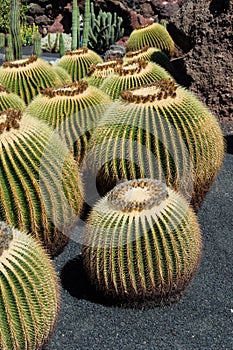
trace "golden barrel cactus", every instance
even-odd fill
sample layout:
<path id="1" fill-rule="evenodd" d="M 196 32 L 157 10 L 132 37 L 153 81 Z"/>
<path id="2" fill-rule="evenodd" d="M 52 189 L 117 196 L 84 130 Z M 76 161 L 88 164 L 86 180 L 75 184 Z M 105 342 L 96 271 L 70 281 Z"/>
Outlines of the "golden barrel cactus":
<path id="1" fill-rule="evenodd" d="M 177 193 L 160 181 L 151 179 L 136 179 L 117 184 L 114 188 L 95 204 L 89 216 L 84 233 L 83 247 L 82 252 L 84 269 L 92 285 L 107 298 L 118 303 L 134 303 L 159 305 L 177 300 L 187 288 L 199 265 L 202 248 L 202 239 L 199 225 L 196 216 L 185 200 Z"/>
<path id="2" fill-rule="evenodd" d="M 87 183 L 93 193 L 93 189 L 89 184 L 96 180 L 99 193 L 103 195 L 112 188 L 121 179 L 131 179 L 147 177 L 164 181 L 169 187 L 180 192 L 186 199 L 190 200 L 196 211 L 200 207 L 207 192 L 221 167 L 225 152 L 224 138 L 217 119 L 203 103 L 192 93 L 170 79 L 162 79 L 162 80 L 130 90 L 126 90 L 121 93 L 121 98 L 113 103 L 98 124 L 90 140 L 85 165 L 85 172 L 95 179 Z"/>
<path id="3" fill-rule="evenodd" d="M 26 109 L 26 105 L 23 99 L 16 94 L 9 91 L 4 85 L 0 84 L 0 111 L 5 110 L 9 108 L 15 108 L 20 110 L 23 111 Z"/>
<path id="4" fill-rule="evenodd" d="M 20 230 L 33 234 L 44 246 L 51 255 L 56 255 L 61 252 L 68 240 L 73 225 L 82 208 L 83 198 L 83 186 L 75 160 L 57 134 L 45 123 L 17 110 L 9 109 L 0 113 L 0 165 L 1 169 L 0 178 L 0 219 Z"/>
<path id="5" fill-rule="evenodd" d="M 42 89 L 49 87 L 60 86 L 64 83 L 62 79 L 56 71 L 53 66 L 44 60 L 35 56 L 29 56 L 22 59 L 6 62 L 0 67 L 0 82 L 5 86 L 12 92 L 20 96 L 24 101 L 27 105 Z"/>
<path id="6" fill-rule="evenodd" d="M 175 45 L 173 40 L 166 28 L 162 24 L 156 23 L 151 23 L 139 27 L 133 30 L 130 35 L 126 44 L 126 51 L 132 51 L 139 50 L 146 46 L 153 47 L 161 50 L 170 57 L 174 55 L 174 49 Z"/>
<path id="7" fill-rule="evenodd" d="M 3 222 L 0 222 L 0 321 L 0 346 L 1 350 L 36 350 L 47 344 L 56 324 L 60 306 L 59 282 L 52 262 L 40 243 L 31 236 L 15 229 Z"/>
<path id="8" fill-rule="evenodd" d="M 93 64 L 96 63 L 102 63 L 103 59 L 94 51 L 88 48 L 84 47 L 83 48 L 79 48 L 74 50 L 68 51 L 60 58 L 57 64 L 57 66 L 64 68 L 70 75 L 72 79 L 72 81 L 80 80 L 85 76 L 87 75 L 89 67 Z"/>
<path id="9" fill-rule="evenodd" d="M 28 106 L 26 110 L 28 114 L 46 122 L 48 124 L 60 134 L 61 138 L 65 140 L 69 149 L 71 150 L 79 165 L 84 156 L 90 136 L 98 121 L 102 116 L 112 100 L 109 96 L 97 88 L 90 85 L 85 81 L 80 80 L 59 88 L 48 88 L 42 91 Z"/>

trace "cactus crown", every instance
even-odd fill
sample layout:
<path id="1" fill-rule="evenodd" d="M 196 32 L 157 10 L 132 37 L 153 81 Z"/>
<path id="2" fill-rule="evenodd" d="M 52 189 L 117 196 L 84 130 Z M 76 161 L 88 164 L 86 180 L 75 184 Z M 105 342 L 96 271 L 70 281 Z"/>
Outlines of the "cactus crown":
<path id="1" fill-rule="evenodd" d="M 1 112 L 0 113 L 0 133 L 1 135 L 4 131 L 4 130 L 8 131 L 12 128 L 14 129 L 18 129 L 19 127 L 19 120 L 21 120 L 22 116 L 22 112 L 19 110 L 10 108 Z"/>
<path id="2" fill-rule="evenodd" d="M 89 71 L 88 75 L 90 75 L 94 72 L 102 72 L 108 69 L 113 69 L 119 65 L 123 64 L 123 60 L 120 58 L 114 58 L 116 59 L 111 59 L 104 61 L 106 62 L 101 63 L 97 63 L 91 64 L 90 68 L 89 66 Z"/>
<path id="3" fill-rule="evenodd" d="M 150 84 L 142 85 L 144 86 L 139 88 L 135 88 L 128 90 L 122 91 L 120 95 L 122 99 L 128 102 L 141 103 L 153 102 L 156 100 L 160 101 L 161 100 L 165 100 L 169 98 L 169 97 L 174 99 L 177 95 L 176 93 L 177 87 L 175 83 L 176 82 L 169 78 L 167 79 L 162 79 L 157 81 Z"/>
<path id="4" fill-rule="evenodd" d="M 83 48 L 79 48 L 74 50 L 67 51 L 66 54 L 67 55 L 71 56 L 76 55 L 80 55 L 87 54 L 88 52 L 88 48 L 86 47 L 81 47 Z"/>
<path id="5" fill-rule="evenodd" d="M 0 222 L 0 256 L 2 255 L 3 251 L 8 249 L 11 241 L 12 241 L 13 237 L 13 235 L 12 228 L 9 226 L 4 222 Z"/>
<path id="6" fill-rule="evenodd" d="M 144 46 L 144 47 L 138 50 L 126 52 L 125 56 L 128 58 L 134 57 L 140 54 L 147 52 L 149 48 L 149 46 Z"/>
<path id="7" fill-rule="evenodd" d="M 83 93 L 88 87 L 88 83 L 84 81 L 75 81 L 75 82 L 64 86 L 60 88 L 47 88 L 42 91 L 42 94 L 49 98 L 52 98 L 56 96 L 75 96 Z"/>
<path id="8" fill-rule="evenodd" d="M 125 212 L 139 211 L 152 209 L 152 207 L 160 205 L 168 196 L 167 186 L 160 181 L 151 179 L 134 179 L 136 180 L 127 181 L 119 184 L 111 190 L 107 196 L 108 202 L 116 209 Z"/>
<path id="9" fill-rule="evenodd" d="M 130 63 L 125 63 L 120 66 L 117 66 L 114 70 L 115 72 L 121 76 L 131 75 L 140 73 L 143 69 L 145 69 L 148 64 L 148 62 L 144 59 L 142 58 L 131 61 Z"/>
<path id="10" fill-rule="evenodd" d="M 37 61 L 37 56 L 28 56 L 28 57 L 14 61 L 4 62 L 2 66 L 4 68 L 18 68 L 25 67 Z"/>
<path id="11" fill-rule="evenodd" d="M 154 25 L 155 22 L 150 22 L 152 23 L 146 23 L 142 25 L 139 25 L 139 26 L 135 28 L 135 30 L 139 30 L 150 27 L 150 26 Z"/>

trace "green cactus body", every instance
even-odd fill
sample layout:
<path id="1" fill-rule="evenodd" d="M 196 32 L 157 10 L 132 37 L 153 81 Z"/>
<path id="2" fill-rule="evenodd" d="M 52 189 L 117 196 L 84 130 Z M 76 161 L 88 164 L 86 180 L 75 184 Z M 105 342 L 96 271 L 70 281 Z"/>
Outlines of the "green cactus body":
<path id="1" fill-rule="evenodd" d="M 98 88 L 109 75 L 114 74 L 114 69 L 118 67 L 121 67 L 123 62 L 121 58 L 117 58 L 115 59 L 107 60 L 102 63 L 92 64 L 89 68 L 88 74 L 82 79 L 86 81 L 87 81 L 89 85 L 92 85 Z"/>
<path id="2" fill-rule="evenodd" d="M 27 107 L 27 113 L 39 119 L 43 120 L 56 130 L 66 142 L 68 147 L 72 152 L 78 164 L 80 164 L 86 151 L 88 142 L 95 126 L 111 102 L 111 98 L 100 90 L 92 86 L 88 86 L 88 83 L 83 81 L 78 81 L 60 88 L 52 88 L 43 90 Z"/>
<path id="3" fill-rule="evenodd" d="M 63 33 L 60 33 L 59 38 L 59 49 L 60 57 L 64 56 L 65 52 L 65 47 L 64 42 Z"/>
<path id="4" fill-rule="evenodd" d="M 139 50 L 127 52 L 123 58 L 123 61 L 127 63 L 131 62 L 136 59 L 140 59 L 142 58 L 146 60 L 147 61 L 151 61 L 157 64 L 158 64 L 168 71 L 170 74 L 174 75 L 175 73 L 174 68 L 171 63 L 169 57 L 161 50 L 154 47 L 152 47 L 146 46 Z"/>
<path id="5" fill-rule="evenodd" d="M 43 345 L 46 345 L 55 327 L 59 312 L 60 306 L 60 300 L 59 285 L 55 270 L 51 260 L 41 245 L 33 237 L 15 229 L 7 225 L 3 222 L 0 222 L 0 318 L 1 322 L 0 335 L 0 348 L 3 350 L 34 350 L 41 349 Z"/>
<path id="6" fill-rule="evenodd" d="M 22 42 L 20 28 L 20 9 L 21 1 L 19 0 L 11 0 L 10 17 L 10 31 L 12 36 L 12 40 L 14 53 L 14 58 L 18 60 L 22 58 Z"/>
<path id="7" fill-rule="evenodd" d="M 6 62 L 11 61 L 15 58 L 14 57 L 13 48 L 11 47 L 5 47 L 5 60 Z"/>
<path id="8" fill-rule="evenodd" d="M 59 77 L 61 81 L 61 87 L 65 85 L 71 84 L 72 83 L 72 79 L 70 74 L 63 68 L 59 66 L 55 65 L 53 66 L 55 71 Z"/>
<path id="9" fill-rule="evenodd" d="M 5 34 L 4 33 L 0 33 L 0 49 L 4 48 L 5 46 Z"/>
<path id="10" fill-rule="evenodd" d="M 78 47 L 78 32 L 79 20 L 78 13 L 80 16 L 79 12 L 79 8 L 78 5 L 77 0 L 73 0 L 72 3 L 72 50 L 77 49 Z"/>
<path id="11" fill-rule="evenodd" d="M 35 32 L 37 33 L 34 33 L 33 38 L 33 54 L 37 57 L 41 57 L 42 53 L 41 44 L 41 34 L 39 32 Z"/>
<path id="12" fill-rule="evenodd" d="M 17 95 L 14 93 L 8 92 L 10 91 L 1 84 L 0 85 L 0 111 L 7 110 L 5 109 L 11 108 L 15 108 L 20 110 L 23 111 L 26 109 L 26 105 L 24 101 Z"/>
<path id="13" fill-rule="evenodd" d="M 82 252 L 84 267 L 92 285 L 107 298 L 118 303 L 139 304 L 159 305 L 177 300 L 187 288 L 199 265 L 202 248 L 202 237 L 196 216 L 185 200 L 176 192 L 170 189 L 161 181 L 149 179 L 136 179 L 118 184 L 114 188 L 95 204 L 89 216 L 84 234 L 84 242 Z"/>
<path id="14" fill-rule="evenodd" d="M 90 0 L 85 0 L 84 17 L 83 34 L 82 43 L 82 47 L 87 47 L 88 45 L 89 34 L 90 22 Z"/>
<path id="15" fill-rule="evenodd" d="M 114 69 L 114 73 L 107 77 L 99 87 L 103 91 L 110 95 L 112 99 L 119 99 L 120 93 L 124 90 L 133 88 L 159 80 L 165 78 L 172 77 L 165 69 L 158 65 L 153 62 L 150 62 L 143 59 L 138 59 L 140 60 L 135 60 L 129 63 L 124 63 L 120 66 L 118 66 Z"/>
<path id="16" fill-rule="evenodd" d="M 0 178 L 0 219 L 22 231 L 33 234 L 44 246 L 51 255 L 57 255 L 64 247 L 71 232 L 71 228 L 82 207 L 83 199 L 83 188 L 75 160 L 58 135 L 54 134 L 52 129 L 45 123 L 15 109 L 9 109 L 0 113 L 0 165 L 1 169 Z"/>
<path id="17" fill-rule="evenodd" d="M 4 62 L 0 69 L 0 79 L 1 83 L 7 87 L 11 92 L 15 93 L 21 97 L 25 102 L 27 104 L 43 89 L 48 87 L 61 86 L 63 82 L 62 81 L 53 66 L 44 60 L 35 56 L 29 56 L 20 60 L 15 60 L 8 62 Z"/>
<path id="18" fill-rule="evenodd" d="M 180 192 L 186 199 L 190 200 L 195 210 L 199 209 L 205 196 L 221 166 L 223 161 L 225 148 L 223 135 L 217 119 L 195 95 L 170 79 L 163 79 L 156 82 L 133 89 L 122 92 L 121 98 L 112 104 L 100 121 L 92 135 L 87 152 L 86 173 L 96 179 L 89 180 L 88 185 L 96 180 L 99 193 L 103 195 L 112 188 L 121 179 L 129 180 L 143 177 L 154 178 L 165 182 L 169 187 Z"/>
<path id="19" fill-rule="evenodd" d="M 146 24 L 148 25 L 141 26 L 133 30 L 130 35 L 126 44 L 126 48 L 127 52 L 132 51 L 139 50 L 146 46 L 153 47 L 161 50 L 170 57 L 174 55 L 174 42 L 172 38 L 166 28 L 162 25 L 158 23 Z"/>
<path id="20" fill-rule="evenodd" d="M 72 79 L 73 82 L 77 80 L 81 80 L 83 77 L 87 75 L 89 67 L 92 65 L 90 64 L 98 63 L 102 63 L 103 59 L 96 53 L 94 51 L 87 48 L 78 48 L 80 49 L 69 51 L 67 51 L 65 55 L 58 60 L 57 66 L 59 66 L 65 69 L 71 75 Z"/>

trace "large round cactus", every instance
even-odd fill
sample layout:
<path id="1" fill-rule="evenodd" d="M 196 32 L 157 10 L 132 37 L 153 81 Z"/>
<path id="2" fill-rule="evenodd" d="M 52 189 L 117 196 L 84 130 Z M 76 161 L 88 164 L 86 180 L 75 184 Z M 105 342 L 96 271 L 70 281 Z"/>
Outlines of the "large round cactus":
<path id="1" fill-rule="evenodd" d="M 107 60 L 102 63 L 100 63 L 92 64 L 89 68 L 87 76 L 84 77 L 83 80 L 87 81 L 89 85 L 94 85 L 92 86 L 100 87 L 104 79 L 106 79 L 109 75 L 114 74 L 114 69 L 121 66 L 123 62 L 124 61 L 120 58 L 114 58 L 116 59 L 111 59 Z"/>
<path id="2" fill-rule="evenodd" d="M 147 25 L 140 26 L 132 31 L 130 35 L 126 44 L 126 51 L 132 51 L 139 50 L 146 46 L 155 47 L 161 50 L 166 53 L 169 57 L 174 55 L 174 46 L 175 48 L 174 42 L 172 38 L 166 28 L 161 24 L 157 23 L 145 24 Z"/>
<path id="3" fill-rule="evenodd" d="M 196 216 L 185 200 L 177 193 L 170 189 L 163 183 L 157 180 L 147 179 L 136 179 L 118 184 L 104 197 L 97 202 L 90 213 L 84 233 L 83 254 L 84 267 L 91 282 L 95 288 L 106 296 L 118 302 L 152 302 L 154 305 L 173 301 L 179 298 L 188 285 L 198 267 L 201 255 L 202 243 L 200 230 Z"/>
<path id="4" fill-rule="evenodd" d="M 92 50 L 85 47 L 81 48 L 79 48 L 74 50 L 68 51 L 60 58 L 57 64 L 57 66 L 59 66 L 63 68 L 71 75 L 72 81 L 80 80 L 85 76 L 87 75 L 89 67 L 94 63 L 102 63 L 103 59 L 97 53 Z"/>
<path id="5" fill-rule="evenodd" d="M 191 200 L 192 204 L 197 211 L 222 164 L 224 156 L 224 138 L 217 119 L 203 103 L 191 92 L 180 86 L 170 79 L 163 79 L 154 83 L 122 92 L 121 99 L 114 102 L 104 115 L 91 137 L 87 154 L 86 165 L 88 176 L 92 176 L 94 180 L 88 180 L 88 185 L 92 194 L 94 190 L 90 185 L 96 180 L 99 193 L 103 195 L 112 188 L 121 179 L 132 179 L 146 177 L 158 179 L 166 182 L 168 186 L 180 192 L 187 200 Z"/>
<path id="6" fill-rule="evenodd" d="M 114 74 L 109 75 L 102 83 L 99 87 L 100 89 L 110 95 L 114 99 L 119 99 L 120 93 L 124 90 L 129 89 L 153 82 L 161 79 L 171 77 L 171 76 L 165 69 L 158 65 L 153 62 L 149 62 L 144 59 L 139 59 L 128 63 L 124 63 L 114 68 Z"/>
<path id="7" fill-rule="evenodd" d="M 0 113 L 0 165 L 1 169 L 0 178 L 0 220 L 12 225 L 17 228 L 26 232 L 31 232 L 46 248 L 51 255 L 55 255 L 59 253 L 67 242 L 73 224 L 82 207 L 83 197 L 82 185 L 76 163 L 66 146 L 47 124 L 17 110 L 10 109 Z"/>
<path id="8" fill-rule="evenodd" d="M 60 302 L 59 286 L 57 277 L 52 263 L 44 248 L 31 236 L 25 234 L 7 225 L 3 222 L 0 222 L 0 318 L 1 322 L 0 331 L 0 348 L 3 350 L 34 350 L 41 349 L 48 341 L 54 329 L 59 312 Z"/>
<path id="9" fill-rule="evenodd" d="M 25 102 L 27 104 L 31 101 L 33 97 L 37 95 L 41 90 L 47 87 L 61 86 L 63 83 L 62 79 L 56 71 L 53 66 L 44 60 L 35 56 L 30 56 L 25 58 L 8 62 L 4 62 L 0 69 L 0 82 L 5 86 L 12 92 L 20 96 Z"/>
<path id="10" fill-rule="evenodd" d="M 4 85 L 0 84 L 0 111 L 10 108 L 15 108 L 20 110 L 23 111 L 26 109 L 26 105 L 23 99 L 16 94 L 9 91 Z"/>
<path id="11" fill-rule="evenodd" d="M 112 100 L 109 96 L 94 86 L 89 86 L 87 82 L 83 81 L 75 81 L 77 82 L 58 88 L 48 88 L 42 91 L 27 107 L 27 113 L 48 123 L 50 126 L 58 131 L 61 137 L 66 141 L 68 148 L 72 150 L 76 160 L 80 164 L 86 149 L 91 134 L 97 122 L 102 116 Z"/>
<path id="12" fill-rule="evenodd" d="M 175 71 L 173 66 L 168 56 L 161 50 L 157 48 L 153 47 L 146 46 L 141 49 L 133 51 L 129 51 L 124 55 L 123 60 L 123 61 L 128 63 L 134 61 L 135 59 L 139 59 L 143 58 L 147 61 L 151 61 L 161 66 L 174 76 L 175 75 Z"/>

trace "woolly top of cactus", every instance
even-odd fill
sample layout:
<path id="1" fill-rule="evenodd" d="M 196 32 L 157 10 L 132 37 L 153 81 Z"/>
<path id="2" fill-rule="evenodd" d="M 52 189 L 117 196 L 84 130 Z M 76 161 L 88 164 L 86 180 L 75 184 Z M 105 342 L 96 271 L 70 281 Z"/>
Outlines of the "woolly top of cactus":
<path id="1" fill-rule="evenodd" d="M 20 121 L 22 117 L 22 112 L 19 110 L 10 108 L 1 112 L 0 113 L 0 133 L 1 135 L 4 131 L 4 130 L 8 131 L 12 128 L 14 129 L 18 129 L 19 127 L 19 121 Z"/>
<path id="2" fill-rule="evenodd" d="M 138 50 L 132 51 L 127 52 L 125 55 L 127 58 L 130 58 L 146 52 L 148 51 L 150 47 L 148 46 L 144 46 L 144 47 Z M 154 47 L 153 49 L 155 49 Z"/>
<path id="3" fill-rule="evenodd" d="M 9 93 L 9 91 L 5 86 L 0 83 L 0 93 Z"/>
<path id="4" fill-rule="evenodd" d="M 121 211 L 130 213 L 131 212 L 136 211 L 140 212 L 144 210 L 150 210 L 155 207 L 160 207 L 161 203 L 165 201 L 168 196 L 167 186 L 160 181 L 152 179 L 136 179 L 134 180 L 126 181 L 117 185 L 108 193 L 107 198 L 108 203 L 112 205 L 116 209 Z"/>
<path id="5" fill-rule="evenodd" d="M 142 70 L 146 68 L 149 63 L 144 59 L 142 58 L 131 61 L 130 63 L 125 63 L 120 66 L 117 66 L 113 71 L 121 76 L 131 75 L 140 73 Z"/>
<path id="6" fill-rule="evenodd" d="M 13 238 L 13 231 L 11 227 L 9 226 L 4 222 L 0 222 L 0 257 L 4 251 L 8 249 L 11 242 Z"/>
<path id="7" fill-rule="evenodd" d="M 59 88 L 48 88 L 44 89 L 41 93 L 46 96 L 50 98 L 52 98 L 58 96 L 75 96 L 83 93 L 88 87 L 88 83 L 85 81 L 74 81 L 76 82 L 66 85 L 65 85 Z"/>
<path id="8" fill-rule="evenodd" d="M 166 79 L 162 79 L 152 83 L 144 85 L 138 88 L 134 88 L 129 90 L 122 91 L 120 95 L 122 99 L 128 102 L 132 102 L 137 104 L 142 103 L 151 103 L 155 101 L 161 101 L 162 103 L 166 102 L 170 102 L 170 100 L 179 99 L 179 97 L 177 94 L 177 86 L 174 80 L 170 78 Z"/>
<path id="9" fill-rule="evenodd" d="M 139 30 L 150 27 L 154 26 L 158 26 L 156 25 L 161 26 L 163 26 L 161 24 L 154 22 L 150 22 L 152 23 L 146 23 L 142 25 L 140 25 L 133 30 Z"/>
<path id="10" fill-rule="evenodd" d="M 102 63 L 95 63 L 90 65 L 88 75 L 90 75 L 94 72 L 101 72 L 110 68 L 110 69 L 112 68 L 113 69 L 119 65 L 121 65 L 123 64 L 123 60 L 121 58 L 117 58 L 115 59 L 107 60 Z"/>
<path id="11" fill-rule="evenodd" d="M 65 55 L 71 55 L 69 56 L 76 55 L 83 55 L 88 53 L 89 49 L 86 47 L 81 47 L 83 48 L 79 48 L 74 50 L 67 51 Z"/>
<path id="12" fill-rule="evenodd" d="M 31 55 L 33 56 L 28 56 L 28 57 L 17 60 L 12 61 L 4 62 L 2 66 L 4 68 L 14 68 L 18 69 L 20 68 L 24 68 L 30 65 L 38 60 L 37 56 L 35 56 Z"/>

